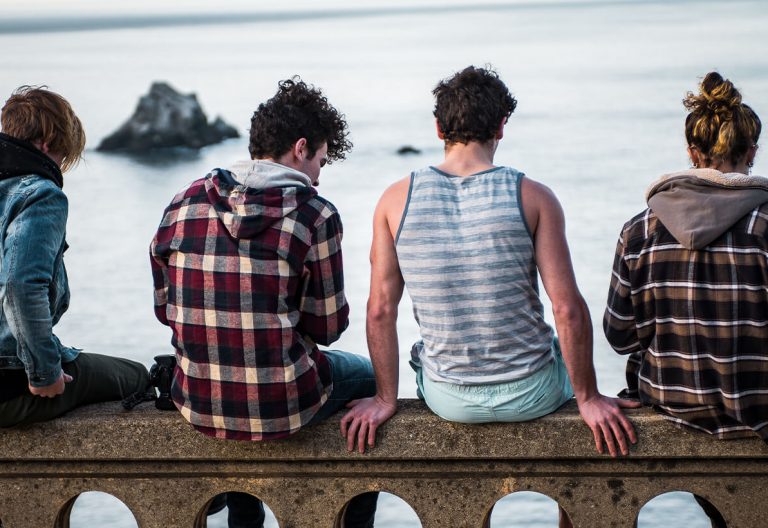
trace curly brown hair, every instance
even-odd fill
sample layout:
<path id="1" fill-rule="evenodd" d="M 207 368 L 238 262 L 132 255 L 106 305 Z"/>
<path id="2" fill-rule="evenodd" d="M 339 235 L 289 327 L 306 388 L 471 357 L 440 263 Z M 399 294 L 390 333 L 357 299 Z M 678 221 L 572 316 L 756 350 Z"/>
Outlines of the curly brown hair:
<path id="1" fill-rule="evenodd" d="M 47 143 L 50 152 L 62 155 L 61 171 L 66 172 L 80 161 L 86 142 L 86 136 L 81 122 L 67 100 L 57 93 L 48 90 L 46 86 L 30 86 L 26 85 L 18 88 L 7 101 L 0 112 L 0 123 L 3 132 L 17 139 L 32 143 L 36 142 Z"/>
<path id="2" fill-rule="evenodd" d="M 352 147 L 352 143 L 347 139 L 348 133 L 347 124 L 343 115 L 330 105 L 321 90 L 305 83 L 297 76 L 278 82 L 278 91 L 271 99 L 261 104 L 252 116 L 251 123 L 249 149 L 252 159 L 278 158 L 290 150 L 299 139 L 306 138 L 310 156 L 312 158 L 323 143 L 328 143 L 327 159 L 329 164 L 335 160 L 343 160 Z"/>
<path id="3" fill-rule="evenodd" d="M 736 164 L 742 160 L 749 150 L 757 144 L 761 131 L 761 121 L 752 108 L 742 102 L 742 97 L 731 81 L 724 79 L 718 72 L 710 72 L 705 76 L 700 85 L 698 95 L 689 91 L 682 103 L 689 111 L 685 124 L 686 138 L 689 146 L 699 151 L 705 165 L 726 161 Z"/>
<path id="4" fill-rule="evenodd" d="M 483 143 L 495 138 L 499 125 L 514 112 L 517 102 L 495 71 L 490 68 L 481 68 L 470 66 L 450 77 L 441 81 L 432 92 L 436 99 L 434 114 L 447 143 L 467 143 L 474 141 Z"/>

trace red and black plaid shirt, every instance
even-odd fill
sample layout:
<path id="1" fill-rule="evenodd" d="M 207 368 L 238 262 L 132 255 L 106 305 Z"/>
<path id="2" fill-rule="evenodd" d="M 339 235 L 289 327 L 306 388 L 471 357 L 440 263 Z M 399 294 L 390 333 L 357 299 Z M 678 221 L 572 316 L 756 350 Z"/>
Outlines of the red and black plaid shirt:
<path id="1" fill-rule="evenodd" d="M 220 438 L 248 440 L 278 439 L 290 435 L 308 423 L 327 398 L 331 388 L 330 364 L 314 343 L 327 345 L 336 340 L 348 324 L 348 307 L 343 290 L 341 241 L 342 227 L 337 210 L 311 187 L 299 185 L 256 190 L 239 184 L 228 171 L 218 169 L 179 193 L 166 210 L 150 249 L 155 292 L 156 317 L 171 328 L 178 361 L 171 396 L 183 415 L 198 431 Z"/>

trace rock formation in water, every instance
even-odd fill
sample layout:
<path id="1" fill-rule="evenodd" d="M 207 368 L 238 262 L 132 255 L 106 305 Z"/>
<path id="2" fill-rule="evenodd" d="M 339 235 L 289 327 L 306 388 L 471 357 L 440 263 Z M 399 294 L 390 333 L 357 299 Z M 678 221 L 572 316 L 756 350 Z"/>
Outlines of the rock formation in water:
<path id="1" fill-rule="evenodd" d="M 160 148 L 177 147 L 184 147 L 196 149 L 222 141 L 226 139 L 239 137 L 237 130 L 219 118 L 210 124 L 200 105 L 195 94 L 183 95 L 164 82 L 154 82 L 147 95 L 142 96 L 132 117 L 116 131 L 102 141 L 96 150 L 103 151 L 114 151 L 137 152 Z"/>
<path id="2" fill-rule="evenodd" d="M 410 145 L 403 145 L 397 150 L 397 154 L 402 155 L 416 154 L 420 154 L 421 150 L 414 147 Z"/>

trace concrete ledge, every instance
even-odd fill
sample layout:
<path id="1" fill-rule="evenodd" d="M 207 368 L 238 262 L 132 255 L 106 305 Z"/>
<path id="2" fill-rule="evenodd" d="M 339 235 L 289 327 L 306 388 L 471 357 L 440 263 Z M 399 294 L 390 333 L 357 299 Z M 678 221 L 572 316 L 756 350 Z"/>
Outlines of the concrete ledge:
<path id="1" fill-rule="evenodd" d="M 157 411 L 152 404 L 144 404 L 129 412 L 123 410 L 117 402 L 84 407 L 54 421 L 4 431 L 0 437 L 0 460 L 112 461 L 123 460 L 258 460 L 348 460 L 359 458 L 374 460 L 411 460 L 438 459 L 470 460 L 559 459 L 588 459 L 607 458 L 596 453 L 591 433 L 579 416 L 574 402 L 555 413 L 533 422 L 472 425 L 450 423 L 434 415 L 419 400 L 400 400 L 398 413 L 380 430 L 375 448 L 364 455 L 348 453 L 339 429 L 340 414 L 326 422 L 305 430 L 286 440 L 267 442 L 224 441 L 208 437 L 194 430 L 178 413 Z M 758 438 L 733 441 L 720 441 L 707 435 L 681 430 L 647 408 L 628 412 L 638 432 L 638 444 L 632 447 L 630 458 L 727 458 L 768 458 L 768 445 Z"/>
<path id="2" fill-rule="evenodd" d="M 679 429 L 647 409 L 629 412 L 640 439 L 629 456 L 614 459 L 596 452 L 591 434 L 572 404 L 538 421 L 514 424 L 463 425 L 442 421 L 417 400 L 402 400 L 398 414 L 380 430 L 376 448 L 366 454 L 348 453 L 339 429 L 340 415 L 288 439 L 272 442 L 219 441 L 194 431 L 177 412 L 158 412 L 151 403 L 127 413 L 116 403 L 88 406 L 52 422 L 2 431 L 0 439 L 0 520 L 5 528 L 68 528 L 69 511 L 79 493 L 100 490 L 121 499 L 134 514 L 140 528 L 204 528 L 208 505 L 214 496 L 225 491 L 244 491 L 265 500 L 283 528 L 330 528 L 348 500 L 366 491 L 386 491 L 399 496 L 414 509 L 424 528 L 482 528 L 497 500 L 515 491 L 535 491 L 551 497 L 567 512 L 576 528 L 631 528 L 643 505 L 659 494 L 675 490 L 691 491 L 711 502 L 724 516 L 730 528 L 757 528 L 768 518 L 768 446 L 757 438 L 725 442 Z"/>

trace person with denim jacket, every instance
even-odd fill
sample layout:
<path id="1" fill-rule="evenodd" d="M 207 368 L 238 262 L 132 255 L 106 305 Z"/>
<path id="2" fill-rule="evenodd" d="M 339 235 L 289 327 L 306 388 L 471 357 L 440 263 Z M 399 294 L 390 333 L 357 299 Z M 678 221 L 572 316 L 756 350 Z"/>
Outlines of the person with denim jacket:
<path id="1" fill-rule="evenodd" d="M 44 88 L 22 86 L 7 100 L 0 115 L 0 276 L 0 428 L 52 419 L 83 404 L 123 399 L 132 393 L 146 391 L 149 385 L 149 376 L 145 366 L 133 361 L 95 354 L 86 354 L 75 348 L 64 346 L 51 330 L 68 308 L 70 295 L 63 257 L 68 246 L 65 239 L 68 202 L 63 190 L 63 173 L 79 161 L 85 142 L 85 135 L 80 122 L 67 101 L 59 95 Z"/>

